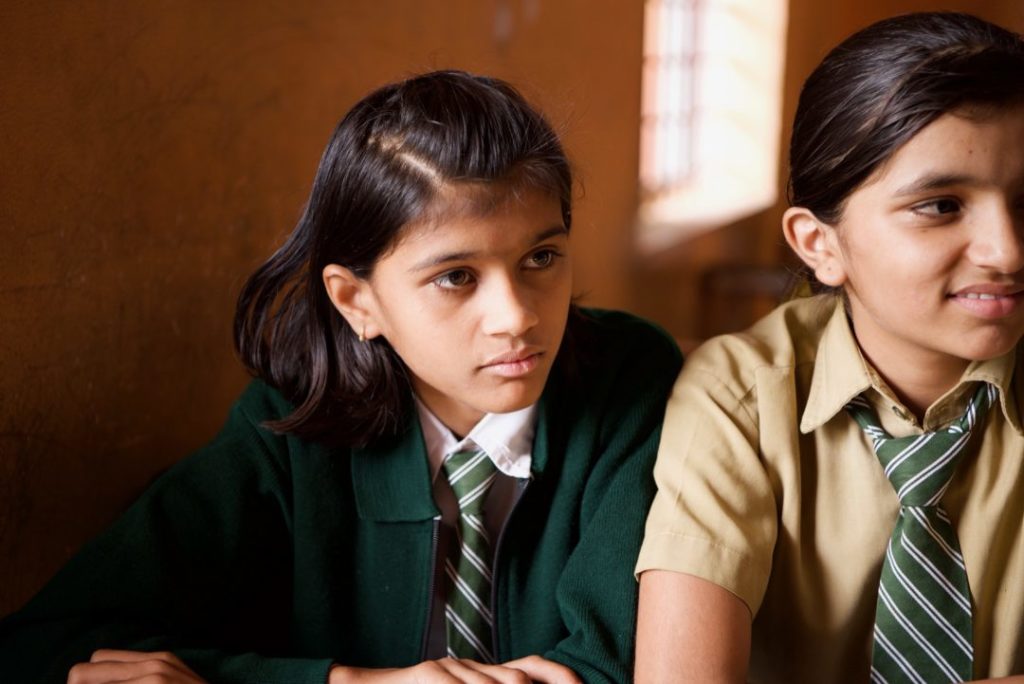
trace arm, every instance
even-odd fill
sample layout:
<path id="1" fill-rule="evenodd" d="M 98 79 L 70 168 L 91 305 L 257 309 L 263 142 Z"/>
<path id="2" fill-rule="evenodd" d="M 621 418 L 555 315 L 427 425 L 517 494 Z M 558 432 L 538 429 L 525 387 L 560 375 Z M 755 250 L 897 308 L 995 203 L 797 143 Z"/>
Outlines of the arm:
<path id="1" fill-rule="evenodd" d="M 467 660 L 445 659 L 425 662 L 410 668 L 373 669 L 332 666 L 325 684 L 454 684 L 493 681 L 502 684 L 528 684 L 535 682 L 554 684 L 578 684 L 579 680 L 567 668 L 537 657 L 531 657 L 500 665 L 486 665 Z M 171 652 L 149 652 L 103 649 L 94 652 L 89 661 L 73 666 L 68 674 L 67 684 L 105 684 L 158 681 L 167 684 L 208 684 Z"/>
<path id="2" fill-rule="evenodd" d="M 637 637 L 637 654 L 635 676 L 637 684 L 664 682 L 723 684 L 745 682 L 750 649 L 751 619 L 745 604 L 733 594 L 710 582 L 690 575 L 666 571 L 651 570 L 641 574 Z"/>
<path id="3" fill-rule="evenodd" d="M 289 658 L 291 563 L 291 478 L 287 443 L 258 426 L 274 412 L 267 390 L 255 385 L 234 408 L 222 433 L 208 446 L 161 477 L 117 523 L 82 550 L 23 610 L 0 623 L 0 680 L 62 682 L 69 678 L 82 684 L 160 673 L 171 681 L 324 683 L 359 676 L 353 681 L 418 682 L 479 681 L 481 671 L 498 681 L 521 682 L 525 677 L 554 684 L 571 684 L 577 680 L 567 668 L 535 658 L 494 666 L 452 661 L 427 662 L 402 670 L 365 670 L 332 666 L 330 658 Z"/>
<path id="4" fill-rule="evenodd" d="M 65 681 L 71 665 L 88 661 L 95 649 L 108 648 L 173 652 L 200 675 L 223 682 L 284 679 L 322 684 L 331 661 L 324 659 L 265 658 L 253 652 L 286 653 L 289 607 L 287 592 L 267 591 L 267 587 L 290 587 L 287 464 L 284 443 L 260 428 L 253 410 L 269 410 L 268 390 L 254 386 L 232 411 L 224 429 L 210 445 L 168 471 L 109 529 L 84 547 L 25 608 L 0 623 L 0 673 L 11 681 Z"/>
<path id="5" fill-rule="evenodd" d="M 637 565 L 641 588 L 637 638 L 636 682 L 674 681 L 745 682 L 752 648 L 752 616 L 758 610 L 770 577 L 777 534 L 777 498 L 759 451 L 759 420 L 756 397 L 745 377 L 718 370 L 739 366 L 721 340 L 696 350 L 676 383 L 668 405 L 654 473 L 658 491 L 648 517 L 643 545 Z"/>
<path id="6" fill-rule="evenodd" d="M 529 656 L 499 665 L 486 665 L 470 660 L 446 658 L 434 661 L 426 661 L 410 668 L 380 669 L 357 668 L 341 666 L 332 667 L 327 684 L 465 684 L 493 681 L 502 684 L 529 684 L 534 681 L 543 684 L 579 684 L 579 680 L 569 668 L 536 656 Z"/>
<path id="7" fill-rule="evenodd" d="M 550 516 L 567 520 L 563 526 L 577 528 L 571 551 L 558 577 L 555 598 L 566 635 L 543 656 L 569 666 L 586 682 L 625 682 L 632 678 L 638 588 L 631 570 L 639 550 L 646 513 L 654 493 L 652 471 L 667 395 L 682 362 L 675 344 L 662 333 L 636 320 L 614 327 L 615 337 L 598 342 L 606 350 L 592 381 L 584 384 L 579 393 L 561 404 L 575 407 L 576 415 L 564 446 L 566 471 L 574 470 L 578 497 L 569 513 L 559 510 L 557 499 Z"/>

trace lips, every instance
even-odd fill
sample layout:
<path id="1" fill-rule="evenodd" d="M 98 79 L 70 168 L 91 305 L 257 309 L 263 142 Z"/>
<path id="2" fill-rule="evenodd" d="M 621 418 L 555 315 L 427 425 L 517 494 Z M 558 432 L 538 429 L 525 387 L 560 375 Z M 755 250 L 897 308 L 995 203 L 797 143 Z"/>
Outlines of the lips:
<path id="1" fill-rule="evenodd" d="M 954 292 L 951 296 L 973 298 L 993 298 L 1001 296 L 1012 296 L 1024 292 L 1024 283 L 1015 283 L 985 283 L 973 284 L 962 288 Z"/>
<path id="2" fill-rule="evenodd" d="M 980 317 L 994 319 L 1006 317 L 1018 310 L 1024 300 L 1024 284 L 1016 283 L 1006 284 L 982 283 L 968 286 L 960 289 L 949 295 L 954 302 L 970 312 Z"/>
<path id="3" fill-rule="evenodd" d="M 518 350 L 511 350 L 493 357 L 484 363 L 483 367 L 519 362 L 524 360 L 531 356 L 541 353 L 541 349 L 534 347 L 525 347 Z"/>
<path id="4" fill-rule="evenodd" d="M 493 357 L 480 367 L 484 370 L 505 377 L 518 377 L 529 374 L 539 365 L 540 359 L 544 351 L 535 347 L 527 347 L 519 350 L 511 350 Z"/>

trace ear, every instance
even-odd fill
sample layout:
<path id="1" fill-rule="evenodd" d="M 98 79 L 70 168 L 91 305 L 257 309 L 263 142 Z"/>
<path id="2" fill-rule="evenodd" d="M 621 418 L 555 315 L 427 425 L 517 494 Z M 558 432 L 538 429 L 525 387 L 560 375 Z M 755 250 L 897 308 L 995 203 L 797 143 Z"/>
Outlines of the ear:
<path id="1" fill-rule="evenodd" d="M 808 209 L 803 207 L 791 207 L 785 212 L 782 222 L 786 241 L 822 284 L 834 287 L 840 287 L 846 282 L 847 278 L 842 251 L 835 227 L 821 221 Z"/>
<path id="2" fill-rule="evenodd" d="M 333 305 L 346 320 L 353 330 L 366 339 L 371 339 L 381 334 L 376 314 L 375 297 L 368 281 L 357 276 L 351 270 L 336 264 L 329 264 L 322 271 L 323 282 L 328 296 Z"/>

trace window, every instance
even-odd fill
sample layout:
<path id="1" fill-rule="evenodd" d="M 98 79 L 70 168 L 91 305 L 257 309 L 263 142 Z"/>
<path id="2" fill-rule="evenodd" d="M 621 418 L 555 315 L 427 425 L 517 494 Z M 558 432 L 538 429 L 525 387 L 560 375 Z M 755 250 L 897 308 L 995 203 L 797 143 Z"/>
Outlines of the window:
<path id="1" fill-rule="evenodd" d="M 639 237 L 641 249 L 655 250 L 699 232 L 716 227 L 771 206 L 777 199 L 783 63 L 787 6 L 785 0 L 646 0 L 641 123 Z"/>

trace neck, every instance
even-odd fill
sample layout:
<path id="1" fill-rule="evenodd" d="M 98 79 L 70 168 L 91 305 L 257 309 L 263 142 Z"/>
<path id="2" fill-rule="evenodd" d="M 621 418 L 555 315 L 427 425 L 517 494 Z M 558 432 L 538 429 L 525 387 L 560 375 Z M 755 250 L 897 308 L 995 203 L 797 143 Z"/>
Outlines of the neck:
<path id="1" fill-rule="evenodd" d="M 427 409 L 447 428 L 454 434 L 457 440 L 463 439 L 486 414 L 482 411 L 455 401 L 431 388 L 426 386 L 414 379 L 413 384 L 415 394 Z"/>
<path id="2" fill-rule="evenodd" d="M 894 348 L 870 349 L 857 340 L 866 359 L 884 380 L 904 405 L 921 421 L 928 408 L 958 383 L 970 361 L 938 353 L 923 354 L 919 349 L 909 354 L 906 349 Z"/>

